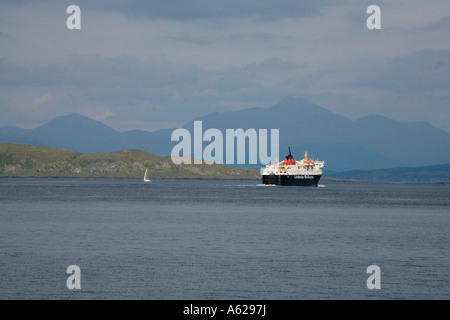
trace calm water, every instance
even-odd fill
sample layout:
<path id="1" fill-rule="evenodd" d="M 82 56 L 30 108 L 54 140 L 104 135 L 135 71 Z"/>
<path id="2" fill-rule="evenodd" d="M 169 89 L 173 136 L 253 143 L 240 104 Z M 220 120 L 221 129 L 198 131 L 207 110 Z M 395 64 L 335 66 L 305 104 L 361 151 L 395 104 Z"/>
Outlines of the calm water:
<path id="1" fill-rule="evenodd" d="M 258 181 L 178 181 L 156 180 L 146 184 L 139 180 L 0 179 L 0 299 L 300 299 L 450 299 L 450 185 L 405 185 L 338 183 L 322 182 L 326 187 L 318 188 L 261 186 Z M 81 290 L 69 290 L 66 286 L 68 265 L 78 265 L 81 270 Z M 381 289 L 369 290 L 366 285 L 368 265 L 378 265 L 381 270 Z"/>

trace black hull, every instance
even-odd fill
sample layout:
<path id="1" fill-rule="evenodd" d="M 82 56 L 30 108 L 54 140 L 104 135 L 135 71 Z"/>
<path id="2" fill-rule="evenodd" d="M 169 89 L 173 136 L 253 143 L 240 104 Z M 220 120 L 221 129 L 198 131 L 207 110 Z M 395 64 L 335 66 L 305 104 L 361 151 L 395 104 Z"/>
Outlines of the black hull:
<path id="1" fill-rule="evenodd" d="M 262 175 L 262 183 L 266 185 L 271 185 L 292 186 L 312 186 L 317 187 L 320 179 L 322 175 Z"/>

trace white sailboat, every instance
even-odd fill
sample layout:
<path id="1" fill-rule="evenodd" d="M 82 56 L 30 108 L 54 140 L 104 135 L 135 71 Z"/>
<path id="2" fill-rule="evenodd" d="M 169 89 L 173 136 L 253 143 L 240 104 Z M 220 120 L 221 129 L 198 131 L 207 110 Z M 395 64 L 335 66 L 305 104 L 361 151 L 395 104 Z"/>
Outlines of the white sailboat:
<path id="1" fill-rule="evenodd" d="M 151 181 L 147 176 L 147 168 L 145 171 L 144 178 L 144 182 L 150 182 Z"/>

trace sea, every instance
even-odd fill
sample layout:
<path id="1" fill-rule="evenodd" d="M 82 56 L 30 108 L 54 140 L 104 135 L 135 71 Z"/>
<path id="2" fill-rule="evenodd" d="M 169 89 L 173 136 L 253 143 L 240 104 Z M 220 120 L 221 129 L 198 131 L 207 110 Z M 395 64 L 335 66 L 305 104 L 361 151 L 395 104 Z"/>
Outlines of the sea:
<path id="1" fill-rule="evenodd" d="M 0 183 L 0 300 L 140 299 L 145 300 L 337 300 L 383 299 L 450 300 L 450 184 L 393 184 L 322 181 L 319 187 L 263 186 L 259 180 L 153 180 L 148 183 L 131 179 L 55 179 L 1 178 Z M 79 267 L 76 272 L 70 266 Z"/>

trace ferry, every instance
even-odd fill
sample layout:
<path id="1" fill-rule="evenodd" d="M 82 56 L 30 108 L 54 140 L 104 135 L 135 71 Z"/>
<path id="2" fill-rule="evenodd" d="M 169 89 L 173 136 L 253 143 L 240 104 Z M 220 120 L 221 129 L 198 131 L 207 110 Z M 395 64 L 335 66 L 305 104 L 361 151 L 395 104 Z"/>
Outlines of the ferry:
<path id="1" fill-rule="evenodd" d="M 289 146 L 289 153 L 283 162 L 276 162 L 273 164 L 268 164 L 265 168 L 261 168 L 262 183 L 265 185 L 298 186 L 313 186 L 317 187 L 322 174 L 322 169 L 324 166 L 324 161 L 313 161 L 309 159 L 306 151 L 303 159 L 299 161 L 294 160 Z"/>

